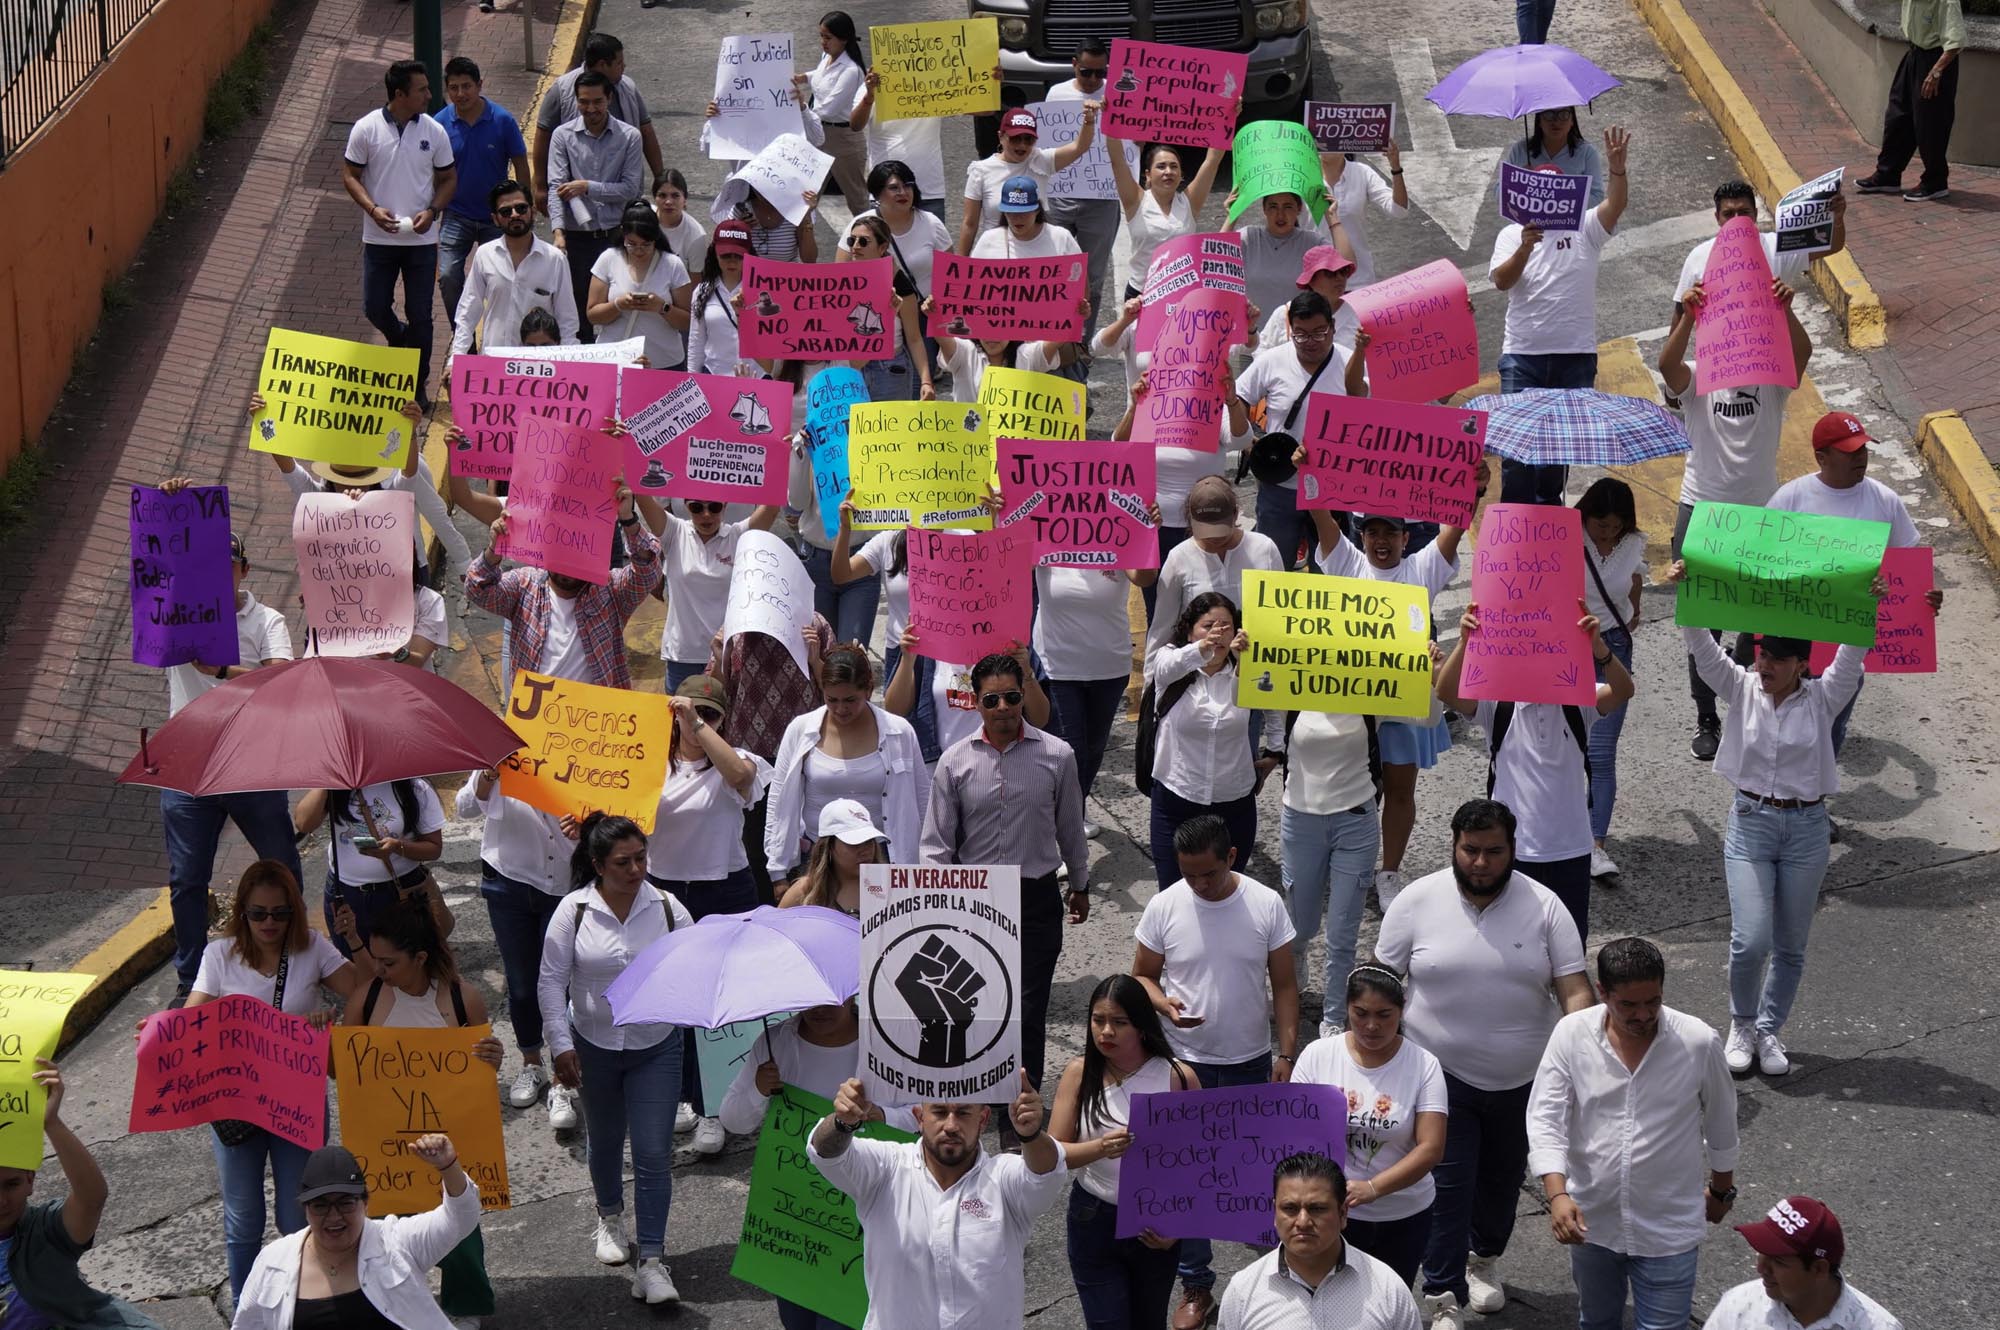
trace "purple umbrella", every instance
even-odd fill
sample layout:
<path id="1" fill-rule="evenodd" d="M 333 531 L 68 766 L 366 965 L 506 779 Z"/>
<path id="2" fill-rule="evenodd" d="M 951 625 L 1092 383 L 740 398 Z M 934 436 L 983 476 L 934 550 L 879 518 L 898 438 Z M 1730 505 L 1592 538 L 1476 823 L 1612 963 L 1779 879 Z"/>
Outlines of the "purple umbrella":
<path id="1" fill-rule="evenodd" d="M 605 993 L 617 1025 L 665 1023 L 709 1029 L 772 1014 L 843 1002 L 859 989 L 859 921 L 837 910 L 814 906 L 785 908 L 761 906 L 750 912 L 712 916 L 662 936 L 640 953 Z"/>
<path id="2" fill-rule="evenodd" d="M 1517 45 L 1488 50 L 1457 67 L 1425 95 L 1447 113 L 1514 119 L 1540 110 L 1581 105 L 1621 84 L 1585 57 L 1561 45 Z"/>

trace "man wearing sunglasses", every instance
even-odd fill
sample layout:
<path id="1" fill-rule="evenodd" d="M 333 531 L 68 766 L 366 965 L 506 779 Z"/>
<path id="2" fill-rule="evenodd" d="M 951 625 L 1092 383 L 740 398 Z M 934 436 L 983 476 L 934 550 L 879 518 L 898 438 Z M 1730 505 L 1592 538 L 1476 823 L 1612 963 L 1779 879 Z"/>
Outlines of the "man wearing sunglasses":
<path id="1" fill-rule="evenodd" d="M 1045 188 L 1047 219 L 1072 232 L 1088 260 L 1088 293 L 1092 312 L 1086 321 L 1085 342 L 1095 332 L 1102 292 L 1122 214 L 1118 199 L 1055 197 Z M 1073 80 L 1052 86 L 1045 96 L 1048 102 L 1099 102 L 1104 96 L 1109 60 L 1108 49 L 1101 37 L 1085 37 L 1072 59 Z M 1111 151 L 1129 151 L 1132 145 L 1123 142 L 1111 145 Z"/>
<path id="2" fill-rule="evenodd" d="M 562 251 L 534 234 L 533 203 L 524 183 L 509 178 L 489 190 L 488 201 L 493 224 L 500 229 L 500 238 L 478 246 L 468 264 L 463 292 L 452 314 L 454 327 L 450 358 L 479 345 L 512 346 L 518 342 L 522 318 L 534 309 L 546 310 L 555 318 L 562 344 L 574 345 L 578 338 L 578 319 L 568 263 Z"/>

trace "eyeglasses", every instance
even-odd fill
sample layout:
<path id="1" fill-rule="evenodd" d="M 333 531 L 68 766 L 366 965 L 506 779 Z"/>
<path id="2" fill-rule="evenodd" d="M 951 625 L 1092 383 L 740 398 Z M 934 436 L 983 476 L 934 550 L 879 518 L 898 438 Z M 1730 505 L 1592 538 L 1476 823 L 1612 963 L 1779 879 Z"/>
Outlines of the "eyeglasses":
<path id="1" fill-rule="evenodd" d="M 533 205 L 529 203 L 520 203 L 500 206 L 494 209 L 496 215 L 503 217 L 531 214 Z"/>
<path id="2" fill-rule="evenodd" d="M 294 916 L 294 910 L 290 906 L 271 908 L 256 906 L 247 906 L 243 912 L 244 917 L 253 924 L 268 921 L 289 922 Z"/>
<path id="3" fill-rule="evenodd" d="M 1077 67 L 1074 72 L 1077 80 L 1100 80 L 1107 76 L 1108 68 Z"/>
<path id="4" fill-rule="evenodd" d="M 304 1208 L 315 1217 L 325 1217 L 331 1214 L 348 1214 L 360 1206 L 364 1198 L 354 1194 L 343 1194 L 334 1196 L 315 1198 L 304 1203 Z"/>
<path id="5" fill-rule="evenodd" d="M 874 237 L 864 234 L 858 234 L 847 237 L 846 246 L 851 249 L 856 249 L 866 246 L 872 246 L 875 242 Z"/>
<path id="6" fill-rule="evenodd" d="M 1003 705 L 1012 707 L 1021 704 L 1024 694 L 1018 690 L 1008 690 L 1004 692 L 991 692 L 983 694 L 979 699 L 979 705 L 984 710 L 993 710 Z"/>
<path id="7" fill-rule="evenodd" d="M 1302 331 L 1294 330 L 1291 334 L 1291 339 L 1294 343 L 1303 344 L 1311 344 L 1324 343 L 1334 336 L 1332 327 L 1327 327 L 1317 331 Z"/>
<path id="8" fill-rule="evenodd" d="M 717 515 L 722 514 L 726 509 L 726 504 L 719 502 L 687 501 L 685 506 L 690 516 Z"/>

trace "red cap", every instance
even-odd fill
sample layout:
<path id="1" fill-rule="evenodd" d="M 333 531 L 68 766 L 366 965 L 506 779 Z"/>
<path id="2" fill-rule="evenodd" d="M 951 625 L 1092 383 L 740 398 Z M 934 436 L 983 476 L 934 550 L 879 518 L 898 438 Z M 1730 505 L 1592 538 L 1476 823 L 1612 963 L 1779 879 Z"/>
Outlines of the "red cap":
<path id="1" fill-rule="evenodd" d="M 1038 121 L 1033 112 L 1023 108 L 1016 108 L 1007 112 L 1003 117 L 1001 123 L 1001 137 L 1024 135 L 1038 138 Z"/>
<path id="2" fill-rule="evenodd" d="M 712 247 L 717 253 L 732 252 L 747 254 L 752 252 L 751 234 L 748 225 L 741 220 L 729 219 L 718 224 L 713 232 Z"/>
<path id="3" fill-rule="evenodd" d="M 1839 1220 L 1824 1204 L 1808 1196 L 1792 1196 L 1775 1204 L 1762 1221 L 1734 1226 L 1755 1251 L 1770 1256 L 1797 1256 L 1809 1259 L 1824 1259 L 1837 1269 L 1844 1256 L 1844 1238 Z"/>
<path id="4" fill-rule="evenodd" d="M 1848 454 L 1857 451 L 1873 440 L 1857 417 L 1847 412 L 1829 412 L 1816 423 L 1812 432 L 1812 445 L 1815 450 L 1834 449 Z"/>

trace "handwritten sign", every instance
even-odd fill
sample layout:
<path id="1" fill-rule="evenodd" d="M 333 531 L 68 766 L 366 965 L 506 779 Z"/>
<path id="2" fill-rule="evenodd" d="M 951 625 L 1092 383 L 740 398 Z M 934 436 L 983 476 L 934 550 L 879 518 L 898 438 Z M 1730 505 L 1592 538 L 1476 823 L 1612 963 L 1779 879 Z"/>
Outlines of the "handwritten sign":
<path id="1" fill-rule="evenodd" d="M 788 1018 L 789 1013 L 775 1013 L 766 1018 L 740 1021 L 716 1028 L 694 1030 L 701 1096 L 700 1113 L 712 1117 L 718 1115 L 725 1095 L 738 1074 L 746 1064 L 760 1064 L 770 1058 L 765 1039 L 766 1030 L 776 1031 Z"/>
<path id="2" fill-rule="evenodd" d="M 893 291 L 893 259 L 886 258 L 835 264 L 786 263 L 750 255 L 743 261 L 741 347 L 743 356 L 824 361 L 880 360 L 894 355 L 893 332 L 897 316 Z"/>
<path id="3" fill-rule="evenodd" d="M 1802 252 L 1810 254 L 1822 253 L 1831 248 L 1833 225 L 1832 200 L 1842 191 L 1845 166 L 1836 168 L 1800 185 L 1782 196 L 1774 211 L 1777 253 Z"/>
<path id="4" fill-rule="evenodd" d="M 1478 606 L 1480 631 L 1467 637 L 1460 687 L 1462 697 L 1517 702 L 1593 706 L 1597 695 L 1589 636 L 1577 627 L 1586 576 L 1581 515 L 1573 508 L 1497 502 L 1486 509 L 1480 525 L 1471 581 L 1471 601 Z"/>
<path id="5" fill-rule="evenodd" d="M 1116 38 L 1112 40 L 1102 130 L 1110 138 L 1227 149 L 1230 144 L 1247 75 L 1248 54 Z"/>
<path id="6" fill-rule="evenodd" d="M 215 666 L 240 663 L 230 539 L 231 520 L 228 490 L 222 486 L 189 487 L 171 495 L 150 486 L 130 486 L 129 524 L 131 555 L 132 650 L 134 663 L 162 668 L 195 661 Z"/>
<path id="7" fill-rule="evenodd" d="M 506 515 L 506 539 L 499 555 L 596 584 L 604 584 L 609 577 L 612 537 L 617 508 L 615 485 L 623 462 L 621 442 L 597 429 L 572 426 L 530 412 L 522 414 L 520 442 L 513 465 Z"/>
<path id="8" fill-rule="evenodd" d="M 861 1326 L 866 1322 L 868 1301 L 862 1262 L 862 1231 L 851 1199 L 825 1179 L 807 1155 L 806 1142 L 813 1128 L 832 1111 L 832 1102 L 787 1084 L 769 1100 L 764 1124 L 758 1135 L 742 1232 L 729 1273 L 736 1278 L 784 1298 L 844 1326 Z M 913 1135 L 871 1122 L 858 1131 L 862 1139 L 898 1143 L 916 1140 Z"/>
<path id="9" fill-rule="evenodd" d="M 1086 386 L 1064 377 L 991 365 L 982 376 L 976 408 L 981 422 L 979 426 L 989 439 L 1013 438 L 1082 441 L 1088 414 Z"/>
<path id="10" fill-rule="evenodd" d="M 94 976 L 74 973 L 0 970 L 0 1167 L 35 1171 L 43 1164 L 46 1093 L 33 1079 L 38 1058 L 53 1059 L 70 1008 L 96 980 Z"/>
<path id="11" fill-rule="evenodd" d="M 1333 103 L 1309 101 L 1305 105 L 1305 125 L 1319 150 L 1325 152 L 1384 152 L 1393 141 L 1397 107 L 1392 103 Z"/>
<path id="12" fill-rule="evenodd" d="M 868 45 L 874 71 L 881 76 L 874 116 L 879 119 L 932 118 L 997 112 L 1000 108 L 998 20 L 992 17 L 871 26 Z"/>
<path id="13" fill-rule="evenodd" d="M 645 353 L 645 340 L 642 336 L 615 341 L 601 340 L 588 344 L 558 345 L 523 347 L 486 347 L 483 352 L 488 358 L 506 360 L 542 360 L 562 364 L 608 364 L 616 366 L 634 366 Z"/>
<path id="14" fill-rule="evenodd" d="M 401 467 L 414 443 L 414 428 L 402 408 L 416 397 L 419 354 L 415 348 L 394 348 L 272 327 L 258 372 L 258 389 L 266 405 L 250 418 L 251 450 L 349 465 Z"/>
<path id="15" fill-rule="evenodd" d="M 870 401 L 865 381 L 859 371 L 843 366 L 831 366 L 819 372 L 807 385 L 806 437 L 823 533 L 829 542 L 838 535 L 840 506 L 850 487 L 849 466 L 850 408 Z"/>
<path id="16" fill-rule="evenodd" d="M 1753 218 L 1736 216 L 1721 226 L 1709 254 L 1702 278 L 1703 295 L 1695 330 L 1695 389 L 1700 394 L 1760 385 L 1798 386 L 1799 378 L 1785 312 L 1772 292 L 1773 274 Z"/>
<path id="17" fill-rule="evenodd" d="M 1133 1144 L 1120 1162 L 1117 1237 L 1132 1237 L 1149 1228 L 1167 1238 L 1202 1237 L 1275 1246 L 1271 1177 L 1276 1164 L 1294 1153 L 1315 1152 L 1345 1164 L 1347 1105 L 1340 1087 L 1314 1084 L 1262 1084 L 1227 1088 L 1132 1095 L 1130 1117 Z"/>
<path id="18" fill-rule="evenodd" d="M 857 511 L 853 525 L 857 529 L 897 529 L 907 527 L 990 529 L 992 519 L 981 499 L 994 468 L 994 442 L 980 430 L 977 413 L 956 402 L 857 404 L 850 409 L 848 469 Z"/>
<path id="19" fill-rule="evenodd" d="M 624 465 L 629 487 L 663 497 L 783 506 L 786 501 L 793 394 L 783 381 L 645 369 L 620 372 L 622 408 L 625 414 Z"/>
<path id="20" fill-rule="evenodd" d="M 1882 565 L 1890 530 L 1889 523 L 1786 512 L 1745 505 L 1697 503 L 1681 550 L 1688 574 L 1676 594 L 1675 624 L 1874 646 L 1879 612 L 1871 585 Z"/>
<path id="21" fill-rule="evenodd" d="M 1148 509 L 1157 490 L 1156 450 L 1152 445 L 1042 442 L 1008 439 L 1000 444 L 1000 487 L 1003 495 L 1001 526 L 1026 532 L 1036 565 L 1108 569 L 1158 568 L 1158 537 Z"/>
<path id="22" fill-rule="evenodd" d="M 1431 699 L 1428 598 L 1423 588 L 1390 582 L 1299 573 L 1246 570 L 1243 577 L 1243 628 L 1251 650 L 1239 663 L 1238 704 L 1247 708 L 1406 717 L 1427 717 Z"/>
<path id="23" fill-rule="evenodd" d="M 914 654 L 949 663 L 966 664 L 1029 640 L 1032 623 L 1032 561 L 1028 535 L 1009 528 L 971 534 L 912 529 L 906 538 L 910 625 L 921 635 Z"/>
<path id="24" fill-rule="evenodd" d="M 644 830 L 651 831 L 665 777 L 670 729 L 670 710 L 666 695 L 614 688 L 516 670 L 511 696 L 502 717 L 524 744 L 499 765 L 501 792 L 553 815 L 571 814 L 580 821 L 592 810 L 630 817 Z"/>
<path id="25" fill-rule="evenodd" d="M 965 257 L 941 251 L 934 257 L 930 333 L 1006 341 L 1039 339 L 1077 341 L 1082 339 L 1085 321 L 1079 304 L 1087 295 L 1086 260 L 1081 254 L 1023 259 L 989 259 Z"/>
<path id="26" fill-rule="evenodd" d="M 1309 400 L 1303 441 L 1306 457 L 1299 471 L 1298 508 L 1372 513 L 1464 527 L 1471 525 L 1484 458 L 1483 445 L 1488 417 L 1485 412 L 1331 394 L 1313 394 Z"/>
<path id="27" fill-rule="evenodd" d="M 1043 199 L 1110 200 L 1118 197 L 1109 154 L 1114 145 L 1124 153 L 1135 180 L 1139 175 L 1139 145 L 1113 140 L 1102 134 L 1095 134 L 1090 145 L 1071 165 L 1053 174 L 1043 191 Z M 1076 100 L 1031 102 L 1025 107 L 1037 117 L 1040 140 L 1054 145 L 1074 142 L 1081 134 L 1084 101 Z"/>
<path id="28" fill-rule="evenodd" d="M 134 1134 L 169 1131 L 231 1118 L 265 1128 L 308 1151 L 325 1142 L 325 1094 L 329 1063 L 328 1030 L 249 996 L 235 994 L 200 1006 L 164 1011 L 147 1018 L 141 1030 L 128 1131 Z"/>
<path id="29" fill-rule="evenodd" d="M 506 479 L 511 476 L 521 415 L 532 412 L 577 428 L 596 428 L 616 410 L 618 389 L 617 369 L 613 364 L 485 355 L 460 354 L 452 362 L 451 406 L 453 422 L 466 437 L 454 444 L 448 463 L 453 474 L 476 478 Z M 530 348 L 533 352 L 558 348 Z"/>
<path id="30" fill-rule="evenodd" d="M 808 673 L 803 635 L 814 614 L 814 585 L 802 562 L 786 542 L 764 531 L 748 529 L 740 532 L 721 632 L 725 641 L 745 632 L 760 632 L 784 644 L 802 674 Z"/>
<path id="31" fill-rule="evenodd" d="M 1135 346 L 1151 348 L 1157 341 L 1166 320 L 1166 305 L 1197 290 L 1221 291 L 1248 298 L 1242 238 L 1233 232 L 1184 235 L 1162 243 L 1150 264 L 1141 290 L 1142 309 L 1134 331 Z"/>
<path id="32" fill-rule="evenodd" d="M 438 1029 L 342 1027 L 332 1042 L 342 1144 L 354 1155 L 367 1179 L 368 1214 L 373 1217 L 420 1214 L 436 1207 L 440 1196 L 436 1172 L 408 1150 L 413 1141 L 429 1133 L 447 1133 L 467 1174 L 478 1187 L 483 1211 L 511 1208 L 505 1148 L 493 1068 L 473 1056 L 473 1045 L 493 1031 L 489 1023 L 476 1026 Z M 397 1002 L 424 1001 L 399 993 Z"/>
<path id="33" fill-rule="evenodd" d="M 1575 231 L 1581 226 L 1590 182 L 1588 177 L 1557 172 L 1527 170 L 1502 161 L 1499 167 L 1499 212 L 1505 220 L 1527 226 L 1538 226 L 1545 231 Z"/>
<path id="34" fill-rule="evenodd" d="M 1130 436 L 1134 442 L 1212 452 L 1219 449 L 1227 413 L 1224 380 L 1229 347 L 1243 340 L 1247 325 L 1245 297 L 1227 291 L 1198 289 L 1160 303 L 1162 326 L 1153 347 L 1146 379 L 1148 390 L 1137 406 Z"/>
<path id="35" fill-rule="evenodd" d="M 752 158 L 781 134 L 797 131 L 801 119 L 791 83 L 793 72 L 793 37 L 789 32 L 725 35 L 720 45 L 712 97 L 718 113 L 707 120 L 707 154 L 711 159 L 742 160 Z"/>
<path id="36" fill-rule="evenodd" d="M 1441 398 L 1477 381 L 1480 370 L 1477 332 L 1465 280 L 1451 260 L 1446 259 L 1389 277 L 1347 295 L 1346 302 L 1373 340 L 1366 354 L 1370 383 L 1374 396 L 1418 402 Z"/>
<path id="37" fill-rule="evenodd" d="M 1874 645 L 1864 660 L 1869 673 L 1935 673 L 1937 669 L 1936 613 L 1925 598 L 1935 585 L 1933 551 L 1928 547 L 1889 547 L 1884 553 L 1880 574 L 1887 587 L 1879 602 Z M 1810 659 L 1811 671 L 1822 674 L 1832 663 L 1836 650 L 1834 643 L 1814 642 Z"/>
<path id="38" fill-rule="evenodd" d="M 1237 196 L 1227 218 L 1229 226 L 1236 226 L 1241 215 L 1269 195 L 1296 194 L 1316 222 L 1324 215 L 1328 202 L 1316 144 L 1310 132 L 1299 123 L 1265 119 L 1240 127 L 1233 138 L 1233 177 Z"/>
<path id="39" fill-rule="evenodd" d="M 758 193 L 792 225 L 797 226 L 804 218 L 808 210 L 803 194 L 818 190 L 832 166 L 833 157 L 815 148 L 799 133 L 784 133 L 775 138 L 733 175 L 731 180 L 744 182 Z"/>
<path id="40" fill-rule="evenodd" d="M 307 625 L 316 653 L 323 656 L 369 656 L 392 653 L 407 644 L 415 627 L 413 569 L 416 496 L 407 490 L 364 492 L 354 499 L 336 492 L 300 495 L 293 514 L 293 538 Z"/>

